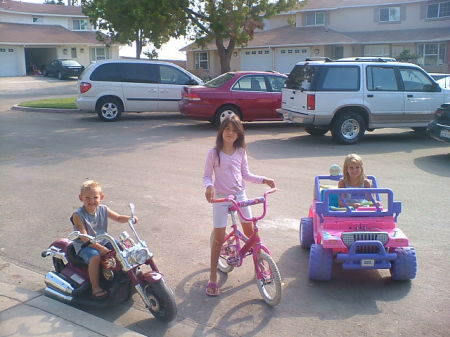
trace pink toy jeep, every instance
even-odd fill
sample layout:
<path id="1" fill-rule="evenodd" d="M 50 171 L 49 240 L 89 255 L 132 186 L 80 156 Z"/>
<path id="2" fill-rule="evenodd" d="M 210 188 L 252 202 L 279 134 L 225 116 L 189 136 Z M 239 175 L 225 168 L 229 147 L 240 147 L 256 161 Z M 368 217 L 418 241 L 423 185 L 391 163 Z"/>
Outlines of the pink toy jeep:
<path id="1" fill-rule="evenodd" d="M 401 210 L 401 203 L 393 200 L 393 191 L 385 188 L 377 188 L 376 177 L 368 176 L 372 181 L 373 188 L 337 188 L 337 183 L 342 176 L 338 175 L 315 176 L 314 199 L 309 211 L 309 217 L 300 219 L 300 243 L 303 248 L 310 248 L 309 269 L 309 277 L 313 280 L 331 280 L 333 260 L 342 264 L 344 269 L 389 269 L 393 280 L 409 280 L 415 278 L 417 269 L 416 254 L 408 239 L 401 229 L 396 226 L 397 218 Z M 356 199 L 362 206 L 355 208 L 349 205 Z"/>

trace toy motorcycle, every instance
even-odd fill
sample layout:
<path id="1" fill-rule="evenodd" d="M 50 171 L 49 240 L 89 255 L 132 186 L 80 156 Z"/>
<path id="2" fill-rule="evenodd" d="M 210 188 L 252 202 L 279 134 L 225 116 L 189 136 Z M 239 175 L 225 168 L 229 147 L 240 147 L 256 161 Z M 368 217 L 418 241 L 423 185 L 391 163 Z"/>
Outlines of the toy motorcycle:
<path id="1" fill-rule="evenodd" d="M 134 227 L 133 221 L 134 217 L 134 205 L 130 203 L 131 217 L 128 223 L 136 239 L 136 243 L 125 230 L 121 233 L 117 242 L 110 234 L 102 234 L 94 237 L 75 231 L 69 234 L 67 238 L 62 238 L 53 242 L 48 249 L 42 252 L 42 257 L 52 256 L 54 270 L 45 274 L 45 281 L 46 287 L 44 291 L 47 296 L 54 298 L 65 303 L 101 307 L 106 307 L 126 301 L 131 297 L 133 289 L 138 292 L 148 309 L 157 319 L 168 322 L 176 318 L 177 310 L 176 304 L 173 292 L 166 284 L 153 259 L 153 255 L 148 248 L 146 243 L 140 239 Z M 75 252 L 72 241 L 82 237 L 88 238 L 91 243 L 98 242 L 105 240 L 114 248 L 101 258 L 100 286 L 109 293 L 104 299 L 94 299 L 91 295 L 91 289 L 87 265 Z"/>

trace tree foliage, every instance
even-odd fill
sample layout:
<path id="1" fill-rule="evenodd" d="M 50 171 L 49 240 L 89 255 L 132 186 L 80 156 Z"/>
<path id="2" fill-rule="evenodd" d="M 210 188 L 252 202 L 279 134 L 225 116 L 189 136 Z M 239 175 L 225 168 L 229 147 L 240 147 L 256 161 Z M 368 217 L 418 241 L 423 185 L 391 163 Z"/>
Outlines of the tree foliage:
<path id="1" fill-rule="evenodd" d="M 186 31 L 186 21 L 184 17 L 184 13 L 179 9 L 171 7 L 173 1 L 155 0 L 81 0 L 84 14 L 88 16 L 93 24 L 99 29 L 104 32 L 111 41 L 130 45 L 136 41 L 136 58 L 140 58 L 142 48 L 150 43 L 156 48 L 160 48 L 162 44 L 166 43 L 171 37 L 178 37 Z M 154 50 L 150 55 L 156 55 Z"/>
<path id="2" fill-rule="evenodd" d="M 218 51 L 220 59 L 222 73 L 230 70 L 230 64 L 231 56 L 235 48 L 244 46 L 252 39 L 256 29 L 263 27 L 263 20 L 279 13 L 299 6 L 299 0 L 280 0 L 276 1 L 266 0 L 209 0 L 203 1 L 189 0 L 189 6 L 183 8 L 188 18 L 189 26 L 194 35 L 195 40 L 198 45 L 203 46 L 209 42 L 214 41 Z"/>

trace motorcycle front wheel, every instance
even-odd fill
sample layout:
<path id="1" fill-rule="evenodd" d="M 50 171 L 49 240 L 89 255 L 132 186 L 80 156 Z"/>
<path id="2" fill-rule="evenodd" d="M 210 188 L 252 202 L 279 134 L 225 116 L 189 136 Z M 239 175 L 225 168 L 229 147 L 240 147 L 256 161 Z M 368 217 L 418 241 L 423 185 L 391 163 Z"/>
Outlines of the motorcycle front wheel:
<path id="1" fill-rule="evenodd" d="M 155 283 L 147 283 L 144 287 L 144 292 L 150 304 L 149 311 L 153 314 L 156 319 L 167 322 L 171 321 L 175 319 L 177 315 L 177 308 L 174 295 L 172 290 L 167 286 L 162 278 L 159 282 Z"/>

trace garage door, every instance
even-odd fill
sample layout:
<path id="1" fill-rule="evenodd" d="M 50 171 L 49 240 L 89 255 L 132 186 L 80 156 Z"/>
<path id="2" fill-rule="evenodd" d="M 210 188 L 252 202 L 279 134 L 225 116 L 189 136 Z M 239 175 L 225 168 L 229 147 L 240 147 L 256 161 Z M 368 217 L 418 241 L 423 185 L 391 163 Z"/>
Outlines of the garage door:
<path id="1" fill-rule="evenodd" d="M 272 70 L 272 56 L 270 50 L 267 48 L 263 49 L 246 49 L 241 52 L 241 70 L 257 70 L 261 71 Z"/>
<path id="2" fill-rule="evenodd" d="M 286 47 L 282 48 L 276 48 L 275 66 L 275 70 L 281 73 L 289 73 L 297 62 L 304 61 L 310 54 L 310 47 L 292 47 L 287 48 Z"/>
<path id="3" fill-rule="evenodd" d="M 8 47 L 9 46 L 0 46 L 0 76 L 16 76 L 20 75 L 19 72 L 19 60 L 22 59 L 17 56 L 18 52 L 16 48 L 12 46 Z"/>

